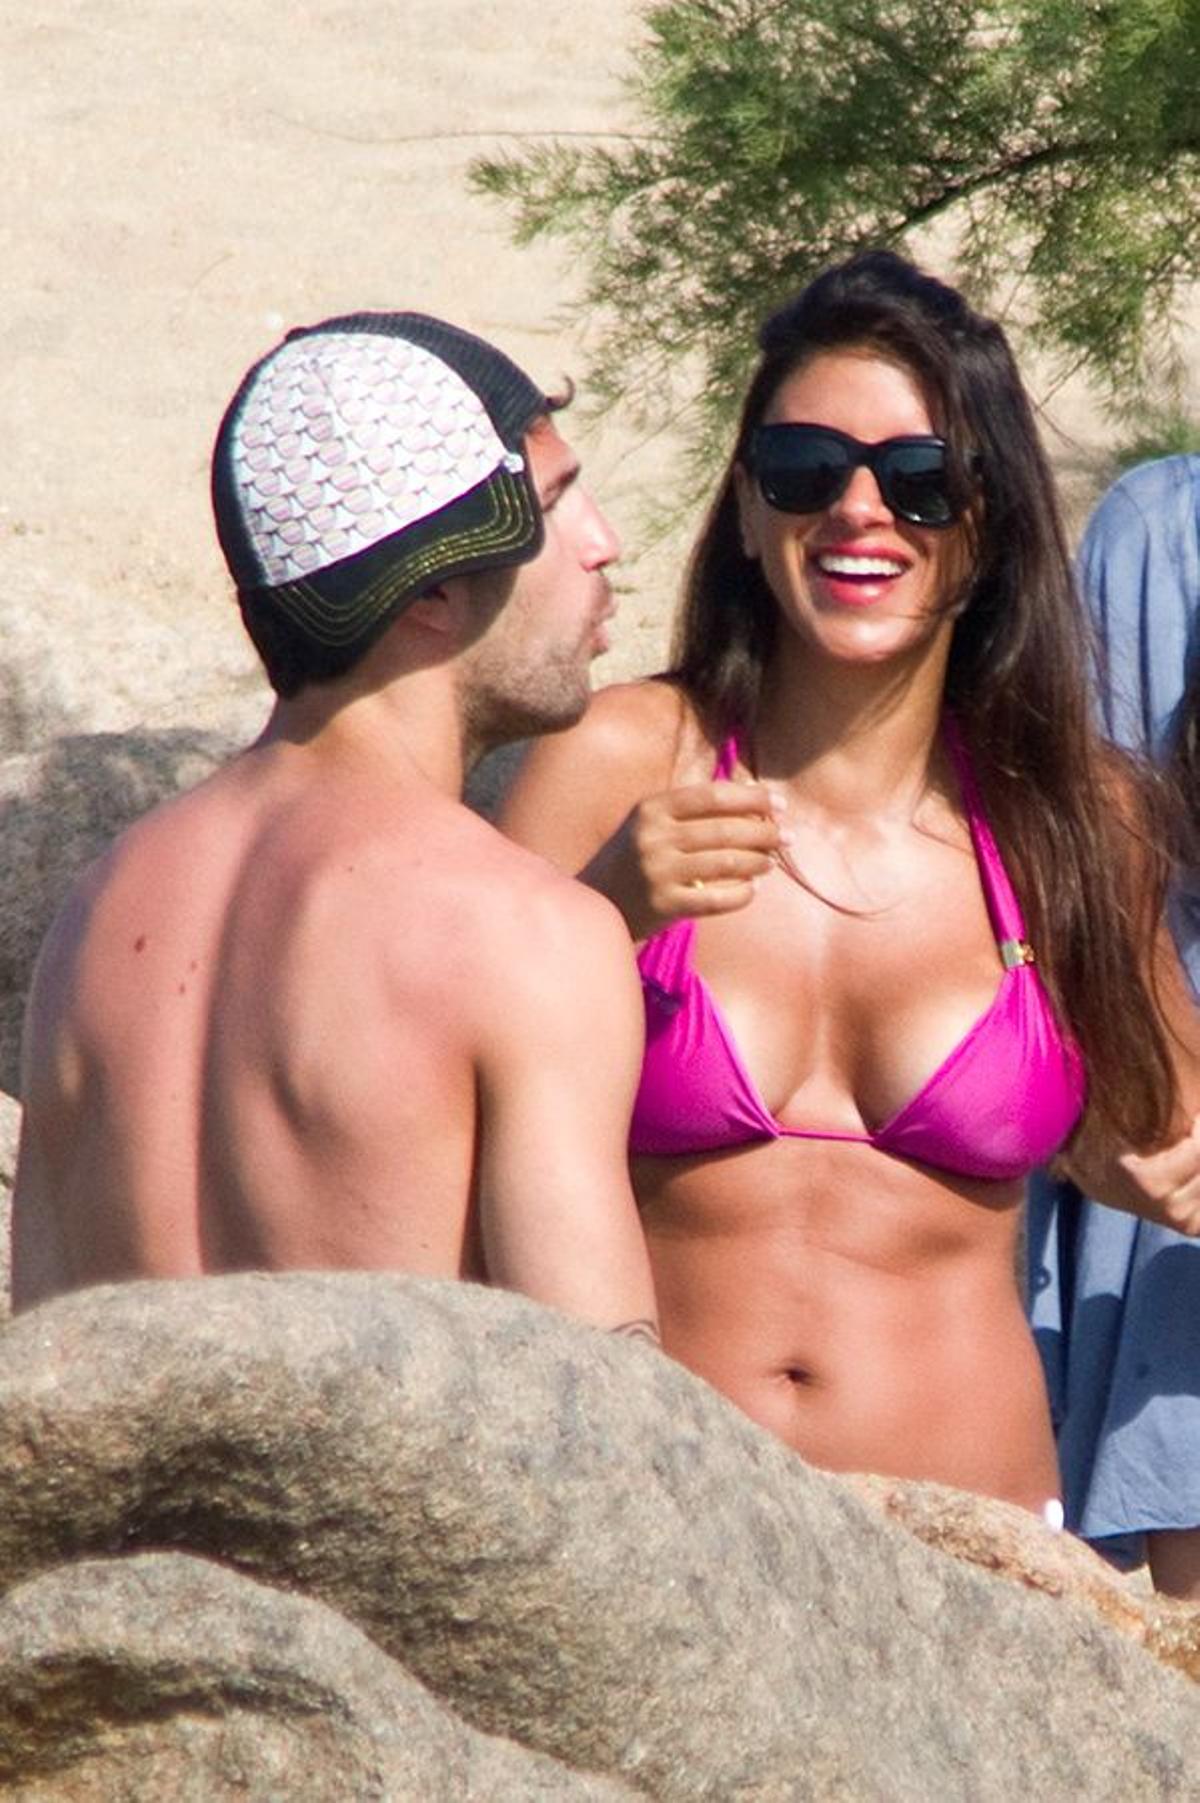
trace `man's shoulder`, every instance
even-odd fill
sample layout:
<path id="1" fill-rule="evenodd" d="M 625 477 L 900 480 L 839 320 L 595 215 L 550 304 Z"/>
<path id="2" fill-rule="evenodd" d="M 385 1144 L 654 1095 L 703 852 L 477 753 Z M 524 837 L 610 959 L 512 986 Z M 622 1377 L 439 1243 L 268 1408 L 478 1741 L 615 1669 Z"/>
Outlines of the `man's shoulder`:
<path id="1" fill-rule="evenodd" d="M 627 928 L 617 909 L 604 897 L 533 853 L 502 839 L 495 863 L 473 886 L 463 948 L 467 952 L 460 969 L 471 971 L 476 1016 L 506 1043 L 516 1034 L 543 1028 L 550 1015 L 599 1003 L 617 1010 L 640 1003 L 633 948 Z"/>
<path id="2" fill-rule="evenodd" d="M 141 815 L 126 823 L 110 842 L 77 868 L 61 895 L 48 938 L 61 934 L 67 924 L 77 929 L 80 918 L 88 916 L 112 893 L 129 884 L 135 892 L 152 894 L 158 860 L 164 847 L 177 844 L 180 857 L 195 863 L 196 840 L 189 824 L 192 790 L 163 799 Z"/>
<path id="3" fill-rule="evenodd" d="M 615 907 L 599 894 L 477 819 L 462 842 L 471 852 L 469 860 L 442 864 L 428 899 L 430 911 L 437 914 L 436 931 L 453 943 L 455 980 L 476 999 L 472 1010 L 506 1033 L 518 1029 L 527 1012 L 560 1007 L 571 993 L 596 981 L 619 985 L 633 969 L 633 952 L 627 929 Z"/>
<path id="4" fill-rule="evenodd" d="M 615 929 L 626 933 L 617 911 L 605 899 L 534 852 L 514 842 L 496 828 L 472 815 L 464 839 L 464 851 L 471 850 L 470 861 L 448 861 L 441 874 L 442 880 L 460 896 L 483 940 L 513 940 L 548 951 L 560 949 L 565 934 L 576 932 L 605 939 Z"/>

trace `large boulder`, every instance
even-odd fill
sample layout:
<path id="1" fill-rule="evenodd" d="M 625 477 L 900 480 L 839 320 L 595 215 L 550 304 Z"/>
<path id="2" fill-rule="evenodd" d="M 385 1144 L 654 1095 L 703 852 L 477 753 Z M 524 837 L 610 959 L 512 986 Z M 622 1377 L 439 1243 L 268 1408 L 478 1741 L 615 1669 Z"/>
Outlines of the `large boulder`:
<path id="1" fill-rule="evenodd" d="M 1033 1590 L 1086 1604 L 1111 1625 L 1152 1652 L 1156 1658 L 1200 1681 L 1200 1608 L 1158 1594 L 1134 1576 L 1119 1573 L 1081 1540 L 1067 1533 L 1048 1534 L 1039 1519 L 1026 1510 L 994 1499 L 955 1490 L 941 1484 L 858 1474 L 849 1480 L 855 1490 L 928 1545 Z"/>
<path id="2" fill-rule="evenodd" d="M 515 1296 L 468 1286 L 389 1277 L 292 1275 L 133 1285 L 76 1294 L 18 1318 L 0 1335 L 0 1583 L 17 1584 L 68 1559 L 170 1546 L 214 1557 L 336 1608 L 471 1724 L 582 1768 L 611 1773 L 660 1798 L 1179 1796 L 1200 1764 L 1200 1691 L 1076 1603 L 1031 1593 L 922 1545 L 831 1477 L 813 1471 L 668 1358 L 563 1320 Z"/>
<path id="3" fill-rule="evenodd" d="M 34 547 L 29 539 L 0 538 L 0 557 L 6 581 L 0 595 L 0 757 L 38 751 L 58 736 L 164 731 L 182 724 L 241 740 L 256 735 L 269 709 L 268 688 L 225 582 L 205 596 L 166 580 L 150 552 L 116 584 L 99 584 L 86 564 L 68 574 L 71 547 L 65 535 L 48 547 Z"/>
<path id="4" fill-rule="evenodd" d="M 342 1617 L 321 1603 L 266 1587 L 209 1562 L 176 1553 L 60 1567 L 14 1589 L 0 1604 L 0 1782 L 6 1795 L 64 1803 L 124 1799 L 179 1803 L 265 1803 L 289 1795 L 313 1803 L 420 1797 L 423 1803 L 599 1803 L 636 1795 L 617 1781 L 576 1774 L 554 1761 L 470 1729 Z"/>
<path id="5" fill-rule="evenodd" d="M 11 1256 L 11 1205 L 22 1110 L 15 1098 L 0 1090 L 0 1322 L 6 1317 L 9 1311 Z"/>

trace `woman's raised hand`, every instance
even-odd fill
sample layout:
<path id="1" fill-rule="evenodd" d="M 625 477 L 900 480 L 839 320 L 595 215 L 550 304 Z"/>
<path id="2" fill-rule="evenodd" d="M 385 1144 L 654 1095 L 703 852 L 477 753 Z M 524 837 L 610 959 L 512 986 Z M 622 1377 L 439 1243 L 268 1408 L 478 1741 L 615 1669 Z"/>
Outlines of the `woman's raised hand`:
<path id="1" fill-rule="evenodd" d="M 764 783 L 747 781 L 717 780 L 662 791 L 641 801 L 578 876 L 607 896 L 621 911 L 635 940 L 644 938 L 677 918 L 725 913 L 747 906 L 757 881 L 770 870 L 773 856 L 788 836 L 781 826 L 784 800 Z"/>
<path id="2" fill-rule="evenodd" d="M 1200 1116 L 1196 1116 L 1188 1134 L 1167 1148 L 1150 1154 L 1124 1153 L 1115 1161 L 1129 1185 L 1131 1201 L 1116 1204 L 1130 1207 L 1133 1212 L 1191 1237 L 1200 1237 Z"/>
<path id="3" fill-rule="evenodd" d="M 1110 1206 L 1164 1226 L 1190 1237 L 1200 1237 L 1200 1114 L 1193 1121 L 1189 1132 L 1166 1148 L 1144 1154 L 1127 1150 L 1114 1155 L 1103 1168 L 1085 1163 L 1077 1172 L 1074 1157 L 1064 1161 L 1068 1173 L 1084 1190 Z"/>

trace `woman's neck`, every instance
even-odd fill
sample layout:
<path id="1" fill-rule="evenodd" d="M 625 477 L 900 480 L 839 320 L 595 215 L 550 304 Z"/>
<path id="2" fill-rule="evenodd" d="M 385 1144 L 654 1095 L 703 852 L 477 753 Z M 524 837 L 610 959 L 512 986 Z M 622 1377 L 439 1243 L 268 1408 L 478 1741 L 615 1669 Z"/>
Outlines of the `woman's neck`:
<path id="1" fill-rule="evenodd" d="M 750 747 L 759 777 L 785 785 L 810 810 L 844 818 L 854 815 L 909 818 L 945 767 L 939 732 L 944 703 L 945 657 L 902 669 L 824 664 L 820 670 L 788 670 L 783 659 L 768 672 Z"/>

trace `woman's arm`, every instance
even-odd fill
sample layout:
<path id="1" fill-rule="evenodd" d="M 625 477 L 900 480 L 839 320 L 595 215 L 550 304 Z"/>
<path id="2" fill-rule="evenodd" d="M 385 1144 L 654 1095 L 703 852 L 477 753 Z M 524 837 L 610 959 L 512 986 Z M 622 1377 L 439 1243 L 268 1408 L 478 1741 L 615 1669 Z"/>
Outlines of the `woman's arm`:
<path id="1" fill-rule="evenodd" d="M 1087 1194 L 1113 1208 L 1133 1214 L 1192 1237 L 1200 1237 L 1200 1115 L 1187 1134 L 1163 1150 L 1146 1154 L 1080 1145 L 1055 1166 Z"/>
<path id="2" fill-rule="evenodd" d="M 544 737 L 531 748 L 507 796 L 499 823 L 509 836 L 580 879 L 615 903 L 636 940 L 677 918 L 727 912 L 746 905 L 780 842 L 777 805 L 768 788 L 757 782 L 716 780 L 674 782 L 679 751 L 686 762 L 711 758 L 711 752 L 688 717 L 678 692 L 664 683 L 649 682 L 607 690 L 595 699 L 582 721 L 568 732 Z"/>
<path id="3" fill-rule="evenodd" d="M 1200 1237 L 1200 1016 L 1171 937 L 1164 925 L 1155 936 L 1147 985 L 1158 1006 L 1170 1053 L 1176 1088 L 1176 1103 L 1169 1144 L 1142 1152 L 1115 1143 L 1096 1122 L 1087 1120 L 1068 1150 L 1055 1165 L 1087 1194 L 1121 1211 L 1129 1212 L 1191 1236 Z"/>

